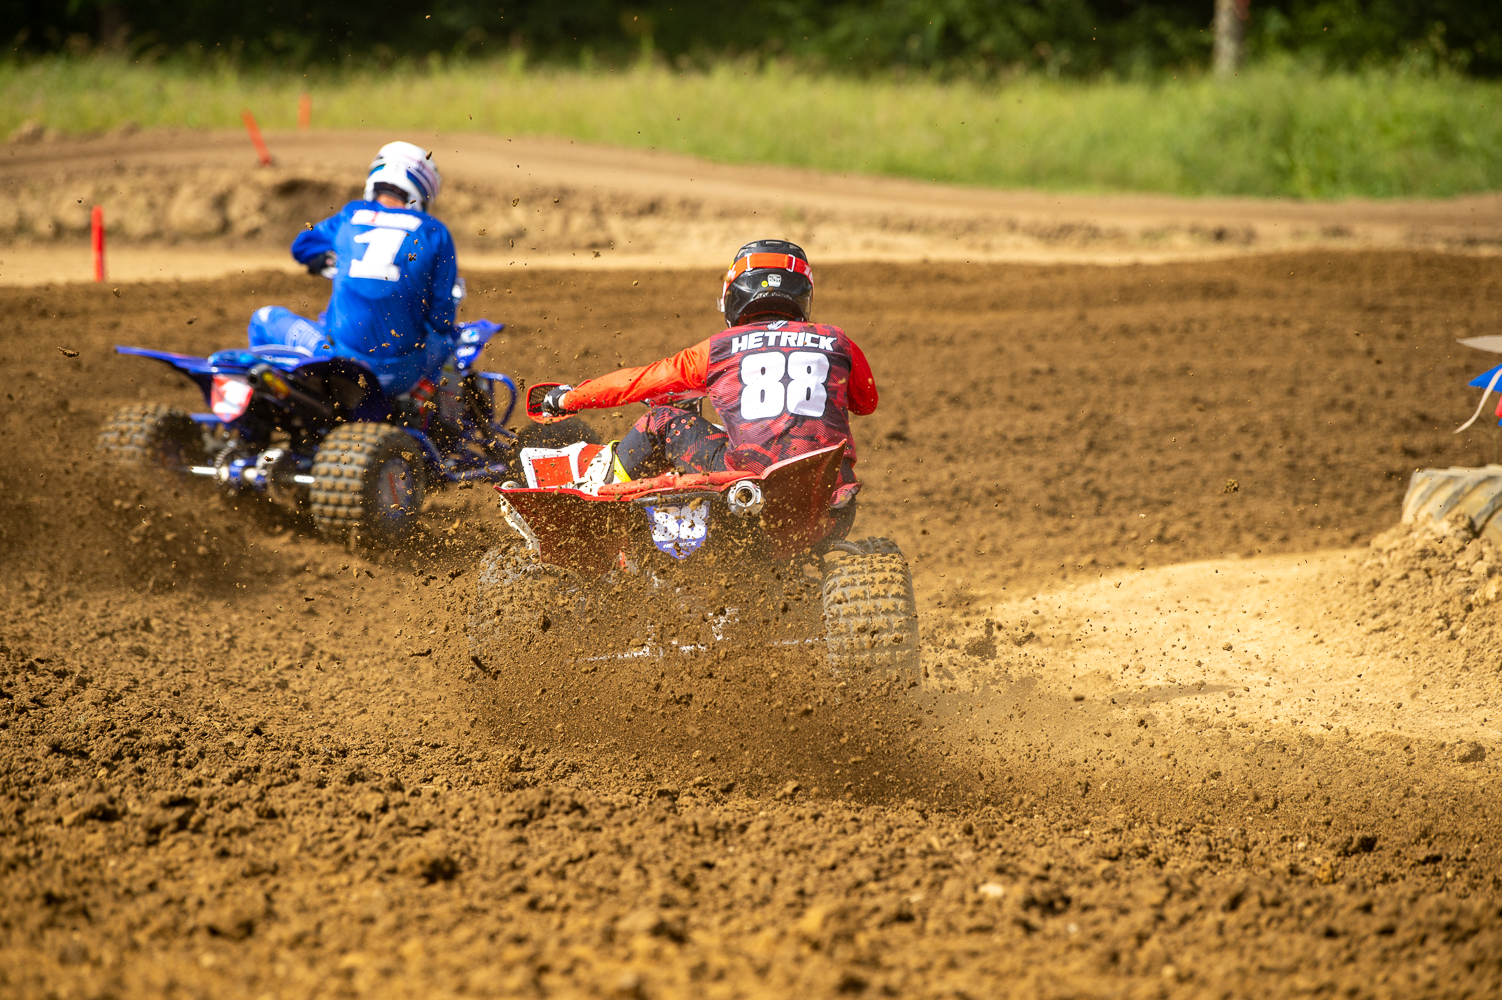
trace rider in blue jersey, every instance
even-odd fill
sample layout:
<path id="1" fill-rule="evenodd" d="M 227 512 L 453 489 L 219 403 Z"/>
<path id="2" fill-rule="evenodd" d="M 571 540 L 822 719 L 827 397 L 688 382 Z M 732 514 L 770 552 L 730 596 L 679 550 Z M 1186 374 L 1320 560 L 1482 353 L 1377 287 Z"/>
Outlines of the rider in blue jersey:
<path id="1" fill-rule="evenodd" d="M 404 394 L 425 377 L 434 378 L 454 349 L 456 307 L 464 292 L 458 280 L 454 244 L 445 225 L 425 212 L 438 193 L 441 180 L 428 151 L 404 141 L 383 145 L 370 167 L 363 199 L 348 203 L 340 212 L 297 235 L 290 253 L 312 273 L 332 277 L 333 287 L 327 310 L 313 321 L 277 305 L 255 311 L 247 332 L 251 347 L 274 345 L 294 347 L 316 357 L 337 356 L 359 359 L 373 370 L 388 397 Z"/>

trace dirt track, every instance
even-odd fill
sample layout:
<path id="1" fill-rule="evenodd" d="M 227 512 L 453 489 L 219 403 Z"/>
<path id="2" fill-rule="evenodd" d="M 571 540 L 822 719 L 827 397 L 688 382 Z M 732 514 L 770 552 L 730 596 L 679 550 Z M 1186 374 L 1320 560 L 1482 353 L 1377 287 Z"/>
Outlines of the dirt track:
<path id="1" fill-rule="evenodd" d="M 119 479 L 87 454 L 106 413 L 137 397 L 198 405 L 166 370 L 109 354 L 112 342 L 201 351 L 238 341 L 251 308 L 272 301 L 312 307 L 322 283 L 271 272 L 218 282 L 0 290 L 13 330 L 0 345 L 5 441 L 0 481 L 0 992 L 21 996 L 1161 996 L 1488 996 L 1502 989 L 1502 898 L 1494 800 L 1502 608 L 1484 597 L 1498 554 L 1460 563 L 1464 540 L 1401 541 L 1374 558 L 1361 546 L 1392 524 L 1411 468 L 1492 460 L 1492 431 L 1451 435 L 1475 401 L 1460 383 L 1486 365 L 1453 338 L 1494 331 L 1502 279 L 1490 260 L 1405 253 L 1317 253 L 1147 267 L 865 264 L 822 267 L 817 313 L 850 329 L 872 359 L 885 403 L 857 426 L 867 487 L 859 532 L 894 536 L 912 558 L 924 612 L 928 690 L 829 699 L 815 658 L 796 653 L 585 676 L 555 658 L 473 667 L 459 637 L 478 554 L 505 532 L 479 489 L 440 496 L 414 550 L 366 557 L 320 543 L 295 522 L 256 520 L 190 493 Z M 471 311 L 512 323 L 488 363 L 526 377 L 577 377 L 656 356 L 712 329 L 714 273 L 531 270 L 471 275 Z"/>
<path id="2" fill-rule="evenodd" d="M 730 245 L 772 229 L 817 249 L 819 261 L 1089 261 L 1107 263 L 1214 258 L 1292 249 L 1429 249 L 1494 254 L 1502 244 L 1502 194 L 1444 200 L 1318 203 L 1250 199 L 1056 194 L 992 190 L 781 168 L 721 165 L 673 154 L 589 146 L 556 139 L 469 135 L 412 136 L 434 149 L 446 182 L 436 210 L 452 229 L 467 268 L 722 266 Z M 354 193 L 374 150 L 393 136 L 378 132 L 273 133 L 267 137 L 278 163 L 272 169 L 258 169 L 243 132 L 154 131 L 0 147 L 0 172 L 14 192 L 0 207 L 0 285 L 87 279 L 89 209 L 102 204 L 110 234 L 112 273 L 121 280 L 225 276 L 259 268 L 295 269 L 285 253 L 288 233 L 327 214 Z"/>

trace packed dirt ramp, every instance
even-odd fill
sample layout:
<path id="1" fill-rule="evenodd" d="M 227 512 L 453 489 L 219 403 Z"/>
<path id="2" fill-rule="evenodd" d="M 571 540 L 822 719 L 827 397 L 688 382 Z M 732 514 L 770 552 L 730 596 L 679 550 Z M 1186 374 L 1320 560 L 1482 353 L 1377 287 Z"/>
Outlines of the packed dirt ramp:
<path id="1" fill-rule="evenodd" d="M 912 568 L 926 679 L 832 677 L 821 646 L 754 644 L 716 655 L 588 661 L 582 642 L 515 640 L 476 662 L 465 637 L 483 554 L 513 541 L 486 488 L 431 495 L 411 544 L 382 550 L 323 541 L 309 520 L 121 469 L 93 455 L 100 426 L 123 405 L 202 406 L 196 391 L 154 366 L 112 354 L 115 342 L 198 352 L 239 342 L 253 307 L 317 300 L 325 286 L 304 276 L 257 273 L 214 282 L 0 289 L 13 332 L 1 345 L 0 605 L 0 994 L 21 997 L 474 997 L 1491 996 L 1502 990 L 1502 866 L 1496 830 L 1502 554 L 1459 518 L 1397 527 L 1403 488 L 1415 468 L 1481 467 L 1493 456 L 1489 430 L 1451 434 L 1474 404 L 1475 355 L 1452 343 L 1493 323 L 1502 283 L 1487 260 L 1414 253 L 1316 253 L 1143 267 L 865 264 L 822 268 L 818 318 L 845 325 L 872 360 L 884 402 L 859 424 L 864 487 L 856 533 L 896 540 Z M 508 321 L 485 364 L 532 381 L 573 379 L 663 355 L 713 328 L 715 273 L 527 270 L 471 274 L 468 313 Z M 644 601 L 636 620 L 580 622 L 583 637 L 631 627 L 689 635 L 691 625 Z M 760 603 L 768 637 L 820 604 L 812 578 L 806 599 Z M 605 412 L 600 435 L 617 438 L 635 412 Z M 743 600 L 731 573 L 708 583 Z"/>

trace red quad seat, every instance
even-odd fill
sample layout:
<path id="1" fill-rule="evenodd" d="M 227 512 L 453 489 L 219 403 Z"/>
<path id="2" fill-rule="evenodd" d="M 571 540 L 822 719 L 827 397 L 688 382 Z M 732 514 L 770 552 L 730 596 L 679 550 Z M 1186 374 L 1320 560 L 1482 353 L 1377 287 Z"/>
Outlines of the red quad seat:
<path id="1" fill-rule="evenodd" d="M 739 480 L 760 478 L 755 473 L 743 471 L 717 471 L 709 473 L 693 473 L 683 474 L 671 472 L 652 477 L 619 483 L 606 484 L 599 489 L 599 495 L 630 499 L 650 492 L 671 491 L 728 485 Z"/>

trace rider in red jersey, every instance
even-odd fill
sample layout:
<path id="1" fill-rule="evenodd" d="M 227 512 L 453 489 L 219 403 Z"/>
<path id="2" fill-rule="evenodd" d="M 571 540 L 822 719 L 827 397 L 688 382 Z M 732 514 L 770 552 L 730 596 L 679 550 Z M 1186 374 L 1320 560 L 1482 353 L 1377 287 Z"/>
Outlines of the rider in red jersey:
<path id="1" fill-rule="evenodd" d="M 812 273 L 804 250 L 784 240 L 760 240 L 742 247 L 726 274 L 720 304 L 728 328 L 671 357 L 643 367 L 623 369 L 573 387 L 551 389 L 542 407 L 553 416 L 644 401 L 652 405 L 615 448 L 618 473 L 633 479 L 665 472 L 760 471 L 777 462 L 844 441 L 846 449 L 834 502 L 837 509 L 848 507 L 860 485 L 854 475 L 856 455 L 848 414 L 870 415 L 877 408 L 878 394 L 869 365 L 859 347 L 839 327 L 808 322 L 813 288 Z M 698 414 L 698 400 L 707 394 L 724 423 L 721 429 Z"/>

